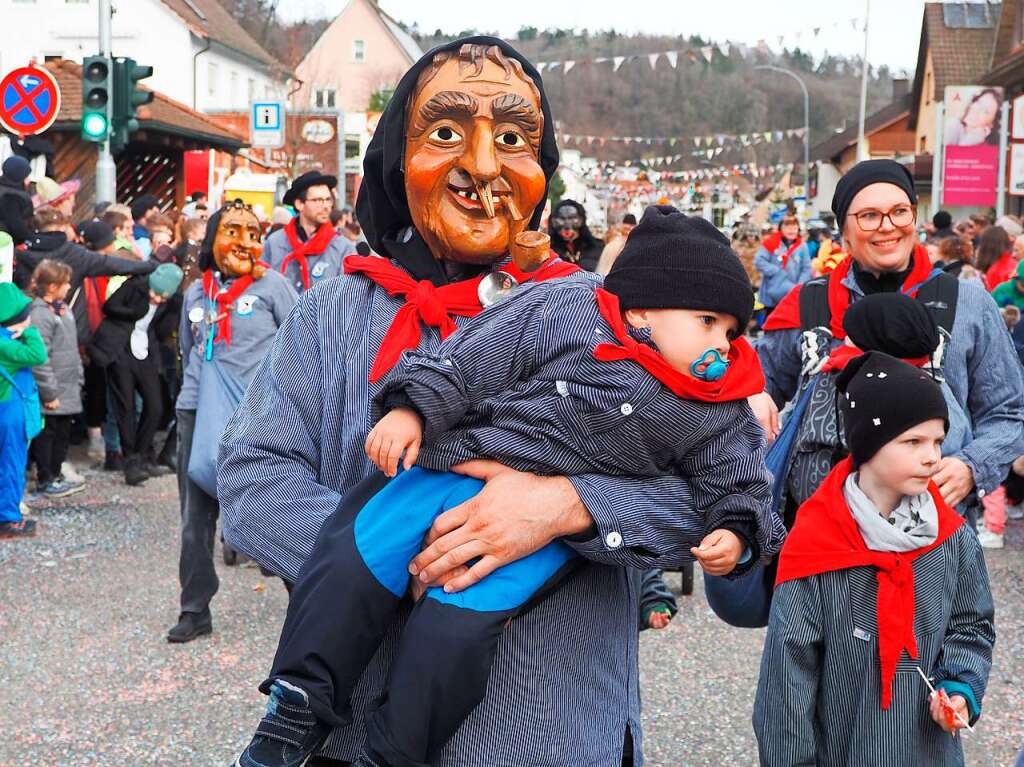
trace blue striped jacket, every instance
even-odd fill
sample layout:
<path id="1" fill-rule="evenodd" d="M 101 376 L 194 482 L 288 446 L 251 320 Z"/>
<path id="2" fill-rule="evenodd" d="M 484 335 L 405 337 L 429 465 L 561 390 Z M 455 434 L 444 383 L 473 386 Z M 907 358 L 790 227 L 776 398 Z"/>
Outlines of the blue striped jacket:
<path id="1" fill-rule="evenodd" d="M 391 376 L 378 401 L 398 400 L 411 404 L 425 419 L 424 445 L 417 462 L 424 467 L 443 471 L 458 463 L 484 456 L 521 471 L 569 476 L 588 473 L 655 477 L 672 473 L 686 478 L 690 490 L 668 512 L 674 516 L 675 535 L 665 535 L 648 554 L 658 567 L 678 567 L 705 534 L 722 527 L 741 532 L 767 558 L 776 552 L 784 535 L 781 521 L 769 510 L 770 476 L 764 462 L 764 438 L 746 400 L 711 403 L 679 397 L 633 360 L 599 361 L 592 355 L 596 345 L 615 341 L 612 330 L 600 314 L 594 293 L 593 277 L 584 276 L 527 285 L 444 342 L 437 351 L 407 352 L 401 370 Z M 595 518 L 604 537 L 619 529 L 619 520 Z M 650 331 L 633 330 L 636 340 L 649 343 Z"/>
<path id="2" fill-rule="evenodd" d="M 945 680 L 967 685 L 980 708 L 989 676 L 994 640 L 994 610 L 983 553 L 975 533 L 965 524 L 940 546 L 914 560 L 915 614 L 914 631 L 918 646 L 918 660 L 913 660 L 904 652 L 895 672 L 890 709 L 881 710 L 876 601 L 877 593 L 876 569 L 868 566 L 835 571 L 783 583 L 774 592 L 753 717 L 761 764 L 767 767 L 888 767 L 895 765 L 926 765 L 930 767 L 958 767 L 964 763 L 961 740 L 944 733 L 928 714 L 928 689 L 914 667 L 918 666 L 937 686 Z"/>
<path id="3" fill-rule="evenodd" d="M 513 621 L 502 634 L 485 697 L 448 744 L 434 767 L 620 767 L 626 730 L 632 731 L 637 765 L 643 764 L 637 656 L 640 570 L 665 561 L 659 553 L 676 550 L 682 509 L 693 495 L 688 480 L 678 476 L 647 478 L 615 477 L 594 473 L 568 477 L 602 532 L 574 546 L 591 561 L 534 609 Z M 321 522 L 338 508 L 342 494 L 374 470 L 362 448 L 371 423 L 371 402 L 386 381 L 368 384 L 370 364 L 401 303 L 360 274 L 323 281 L 304 294 L 283 326 L 225 433 L 221 448 L 218 488 L 227 541 L 274 572 L 294 580 L 313 547 Z M 401 621 L 395 623 L 352 697 L 354 724 L 334 733 L 323 754 L 337 759 L 354 760 L 362 748 L 366 705 L 382 691 L 401 628 Z M 425 327 L 419 348 L 434 351 L 441 343 L 436 331 Z"/>

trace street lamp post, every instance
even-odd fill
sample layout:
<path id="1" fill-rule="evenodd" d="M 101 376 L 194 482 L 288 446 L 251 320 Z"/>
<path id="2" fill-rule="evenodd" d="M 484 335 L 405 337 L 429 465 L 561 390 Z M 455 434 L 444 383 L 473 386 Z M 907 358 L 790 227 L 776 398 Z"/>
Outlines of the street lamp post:
<path id="1" fill-rule="evenodd" d="M 809 186 L 809 102 L 808 90 L 805 83 L 802 78 L 792 71 L 786 68 L 773 65 L 759 65 L 754 67 L 755 70 L 769 70 L 784 74 L 796 80 L 800 86 L 803 94 L 804 116 L 804 178 L 805 200 Z"/>

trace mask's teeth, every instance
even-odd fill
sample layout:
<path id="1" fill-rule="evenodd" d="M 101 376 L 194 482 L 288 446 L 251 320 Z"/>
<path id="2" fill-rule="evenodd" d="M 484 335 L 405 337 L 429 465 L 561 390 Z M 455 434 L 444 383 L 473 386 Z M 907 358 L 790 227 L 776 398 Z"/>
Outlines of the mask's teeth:
<path id="1" fill-rule="evenodd" d="M 495 215 L 495 208 L 493 196 L 489 183 L 485 183 L 476 187 L 479 194 L 480 201 L 488 217 L 492 219 Z"/>

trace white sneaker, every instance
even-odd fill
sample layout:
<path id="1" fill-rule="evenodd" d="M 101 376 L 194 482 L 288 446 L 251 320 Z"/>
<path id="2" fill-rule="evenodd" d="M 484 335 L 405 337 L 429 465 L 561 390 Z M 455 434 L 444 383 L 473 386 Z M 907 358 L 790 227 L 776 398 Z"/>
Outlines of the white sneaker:
<path id="1" fill-rule="evenodd" d="M 981 546 L 986 549 L 1002 549 L 1004 546 L 1004 538 L 1003 534 L 996 534 L 986 528 L 978 532 L 978 539 Z"/>
<path id="2" fill-rule="evenodd" d="M 1016 520 L 1024 519 L 1024 502 L 1011 505 L 1007 504 L 1006 511 L 1007 519 Z"/>
<path id="3" fill-rule="evenodd" d="M 89 429 L 89 442 L 87 450 L 87 454 L 90 459 L 101 461 L 105 458 L 106 452 L 105 444 L 100 429 Z M 65 462 L 64 466 L 68 465 Z"/>
<path id="4" fill-rule="evenodd" d="M 85 481 L 84 477 L 79 473 L 78 473 L 73 464 L 69 461 L 64 461 L 61 466 L 61 475 L 67 479 L 71 480 L 75 483 L 84 483 Z"/>

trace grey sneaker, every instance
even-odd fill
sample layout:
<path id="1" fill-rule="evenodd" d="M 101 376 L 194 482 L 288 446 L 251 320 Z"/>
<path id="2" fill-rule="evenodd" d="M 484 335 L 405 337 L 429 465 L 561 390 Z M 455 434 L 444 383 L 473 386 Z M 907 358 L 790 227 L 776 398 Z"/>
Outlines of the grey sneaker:
<path id="1" fill-rule="evenodd" d="M 266 712 L 257 729 L 255 736 L 232 767 L 301 767 L 322 745 L 330 733 L 330 726 L 317 720 L 308 703 L 308 696 L 304 690 L 281 680 L 275 680 L 272 685 Z"/>

